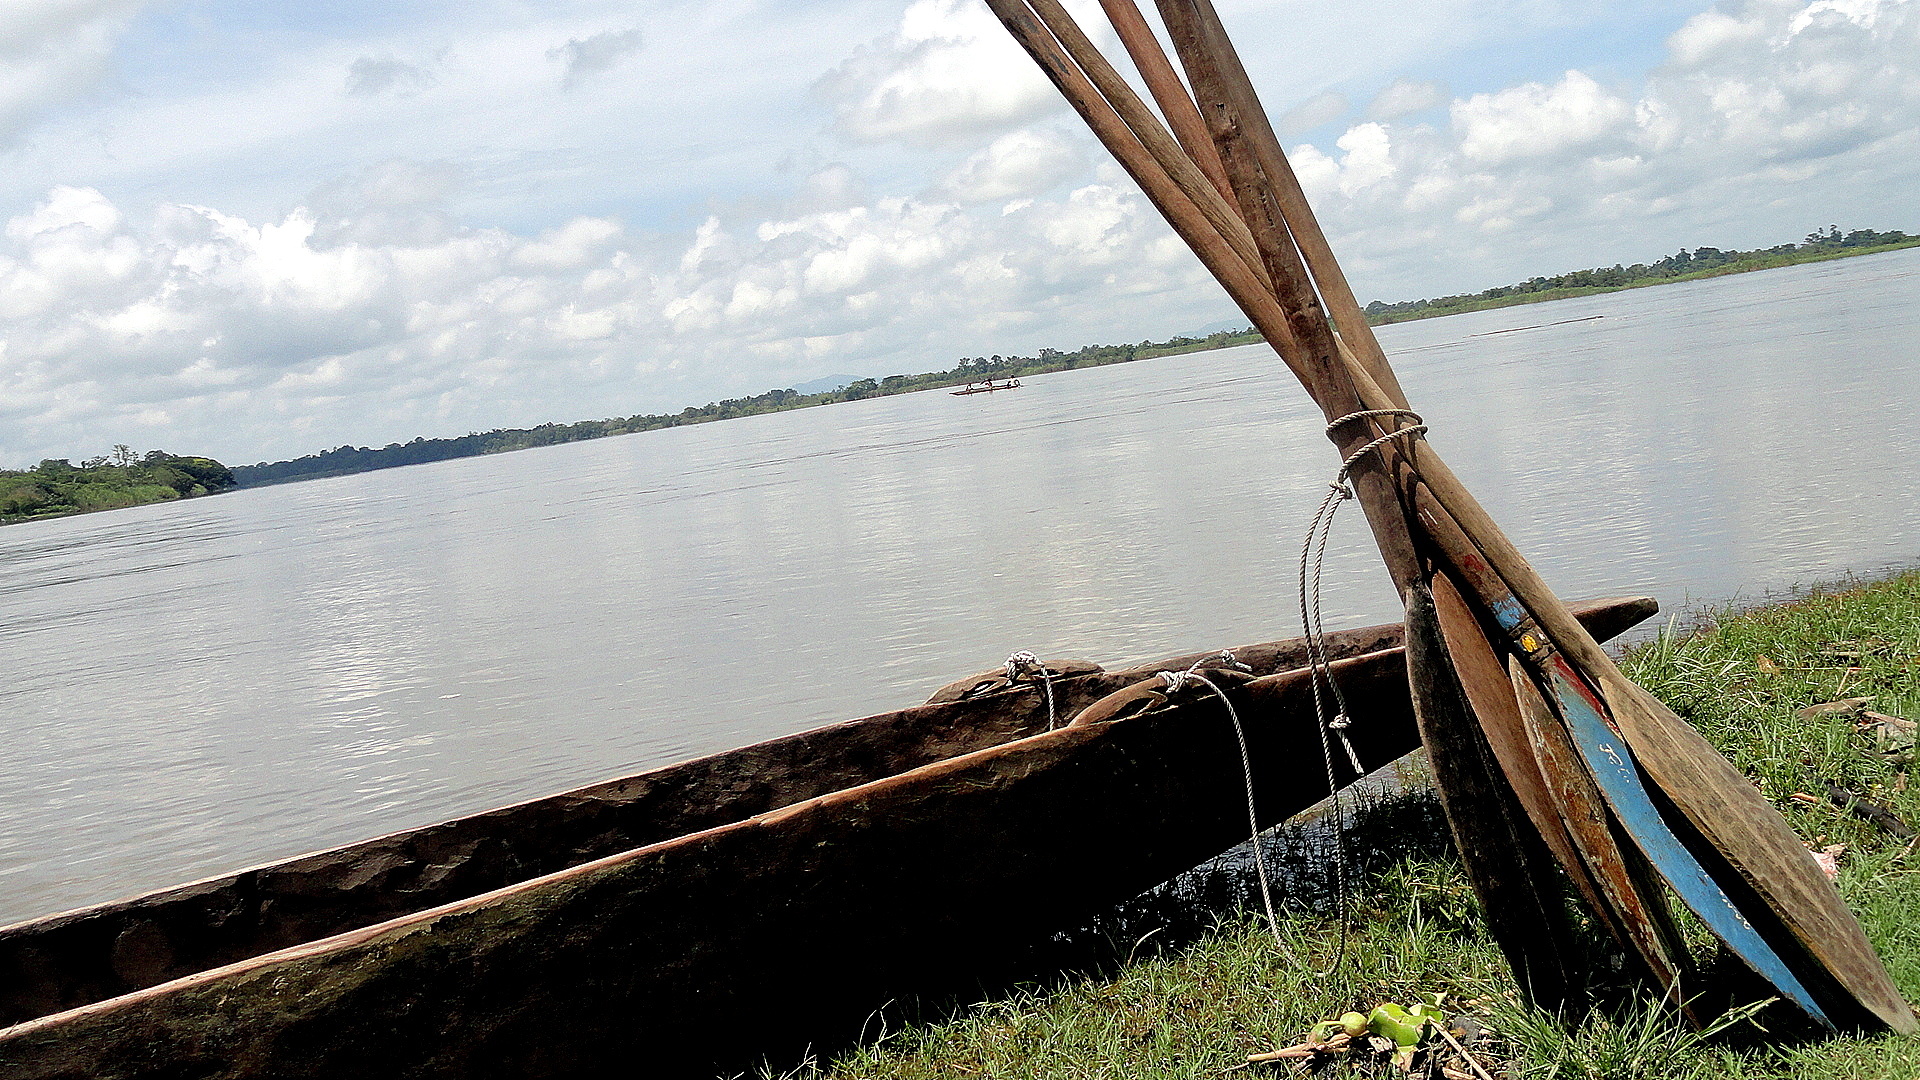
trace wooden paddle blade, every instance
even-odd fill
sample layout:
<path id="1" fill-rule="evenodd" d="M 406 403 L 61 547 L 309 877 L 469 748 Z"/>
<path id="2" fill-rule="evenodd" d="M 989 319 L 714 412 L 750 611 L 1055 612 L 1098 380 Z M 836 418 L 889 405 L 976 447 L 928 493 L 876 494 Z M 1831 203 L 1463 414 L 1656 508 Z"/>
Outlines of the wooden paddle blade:
<path id="1" fill-rule="evenodd" d="M 1549 855 L 1500 773 L 1492 752 L 1470 713 L 1447 651 L 1430 590 L 1419 583 L 1407 591 L 1406 650 L 1412 702 L 1424 745 L 1427 749 L 1450 830 L 1494 936 L 1529 1001 L 1550 1012 L 1572 1013 L 1583 1005 L 1584 974 L 1576 967 L 1577 950 Z"/>
<path id="2" fill-rule="evenodd" d="M 1851 913 L 1805 853 L 1805 847 L 1760 792 L 1682 720 L 1621 674 L 1610 658 L 1566 616 L 1557 601 L 1535 607 L 1516 597 L 1503 574 L 1429 490 L 1424 475 L 1410 483 L 1419 524 L 1480 602 L 1494 616 L 1550 699 L 1557 697 L 1549 669 L 1558 664 L 1568 692 L 1588 700 L 1604 726 L 1618 723 L 1625 760 L 1638 762 L 1648 782 L 1679 811 L 1660 825 L 1670 834 L 1679 825 L 1678 841 L 1700 834 L 1691 860 L 1703 866 L 1766 938 L 1767 949 L 1791 963 L 1798 981 L 1821 1001 L 1841 1003 L 1827 1015 L 1848 1023 L 1912 1033 L 1917 1023 Z M 1423 452 L 1423 469 L 1438 460 Z"/>
<path id="3" fill-rule="evenodd" d="M 1513 662 L 1509 674 L 1530 747 L 1542 773 L 1550 778 L 1568 836 L 1590 874 L 1610 929 L 1622 947 L 1642 964 L 1648 976 L 1687 1012 L 1694 975 L 1686 948 L 1667 908 L 1664 887 L 1630 840 L 1623 840 L 1607 810 L 1603 796 L 1576 751 L 1564 727 L 1518 662 Z"/>
<path id="4" fill-rule="evenodd" d="M 1607 814 L 1589 775 L 1566 743 L 1565 731 L 1524 677 L 1517 685 L 1468 604 L 1444 573 L 1432 579 L 1433 601 L 1452 665 L 1500 769 L 1546 845 L 1596 918 L 1673 1001 L 1685 1001 L 1685 995 L 1676 992 L 1684 951 L 1667 947 L 1678 938 L 1663 904 L 1646 899 L 1612 837 Z M 1536 752 L 1538 743 L 1546 743 L 1547 753 Z M 1534 710 L 1522 709 L 1522 694 Z"/>
<path id="5" fill-rule="evenodd" d="M 1532 672 L 1565 724 L 1569 737 L 1623 828 L 1675 892 L 1727 946 L 1786 999 L 1824 1029 L 1832 1030 L 1838 1027 L 1781 954 L 1756 930 L 1747 911 L 1741 909 L 1673 830 L 1655 802 L 1627 744 L 1609 723 L 1602 701 L 1593 696 L 1562 656 L 1535 657 Z"/>
<path id="6" fill-rule="evenodd" d="M 1442 636 L 1455 675 L 1494 758 L 1518 802 L 1558 862 L 1585 895 L 1591 884 L 1566 832 L 1557 798 L 1531 752 L 1517 700 L 1503 665 L 1468 606 L 1445 574 L 1436 573 L 1431 580 L 1431 591 Z"/>
<path id="7" fill-rule="evenodd" d="M 1806 847 L 1759 790 L 1683 720 L 1617 671 L 1602 674 L 1601 685 L 1627 744 L 1661 794 L 1679 811 L 1711 869 L 1729 871 L 1718 875 L 1745 910 L 1755 913 L 1755 925 L 1783 955 L 1795 960 L 1821 998 L 1840 1001 L 1839 1016 L 1845 1023 L 1878 1023 L 1905 1035 L 1920 1029 L 1913 1010 L 1898 991 L 1862 929 L 1833 886 L 1808 855 Z"/>

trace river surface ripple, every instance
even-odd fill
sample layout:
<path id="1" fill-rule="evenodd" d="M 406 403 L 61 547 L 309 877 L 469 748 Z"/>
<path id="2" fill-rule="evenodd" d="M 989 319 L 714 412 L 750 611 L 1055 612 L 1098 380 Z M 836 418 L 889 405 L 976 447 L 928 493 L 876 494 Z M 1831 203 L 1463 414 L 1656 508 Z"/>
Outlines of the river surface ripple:
<path id="1" fill-rule="evenodd" d="M 1263 346 L 1029 378 L 1017 392 L 956 397 L 939 391 L 271 488 L 0 529 L 0 732 L 0 922 L 81 905 L 448 817 L 923 699 L 935 685 L 997 665 L 1015 648 L 1113 663 L 1296 634 L 1293 572 L 1305 526 L 1337 463 L 1305 398 Z M 1919 561 L 1920 250 L 1386 327 L 1381 336 L 1440 449 L 1564 596 L 1651 592 L 1670 610 Z M 1325 613 L 1330 626 L 1398 617 L 1357 509 L 1343 516 L 1326 572 Z"/>

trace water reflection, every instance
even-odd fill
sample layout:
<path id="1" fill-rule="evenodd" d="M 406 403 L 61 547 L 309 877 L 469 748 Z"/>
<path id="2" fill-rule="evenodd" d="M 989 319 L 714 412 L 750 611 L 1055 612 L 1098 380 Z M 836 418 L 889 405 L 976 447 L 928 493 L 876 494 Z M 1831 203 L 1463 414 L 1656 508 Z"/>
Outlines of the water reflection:
<path id="1" fill-rule="evenodd" d="M 940 392 L 275 488 L 0 530 L 0 627 L 12 678 L 0 688 L 0 919 L 35 914 L 411 825 L 910 701 L 1019 647 L 1110 662 L 1293 634 L 1293 574 L 1302 532 L 1335 464 L 1311 405 L 1262 349 L 1248 348 L 1033 378 L 1017 393 L 956 398 Z M 1920 558 L 1920 502 L 1904 444 L 1920 389 L 1920 253 L 1909 252 L 1392 327 L 1382 334 L 1442 450 L 1562 593 L 1653 592 L 1668 604 L 1743 595 Z M 1394 617 L 1393 600 L 1357 512 L 1343 517 L 1325 582 L 1327 619 L 1348 624 Z"/>

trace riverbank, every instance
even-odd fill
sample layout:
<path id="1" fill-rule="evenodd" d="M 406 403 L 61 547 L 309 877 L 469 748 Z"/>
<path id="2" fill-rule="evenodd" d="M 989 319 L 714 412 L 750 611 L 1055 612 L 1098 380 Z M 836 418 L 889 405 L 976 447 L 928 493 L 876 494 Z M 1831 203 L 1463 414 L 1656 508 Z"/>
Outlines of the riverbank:
<path id="1" fill-rule="evenodd" d="M 0 525 L 114 509 L 217 493 L 235 487 L 235 479 L 226 466 L 210 458 L 172 455 L 158 449 L 136 458 L 122 446 L 119 460 L 94 459 L 77 466 L 64 459 L 47 459 L 31 470 L 0 470 Z"/>
<path id="2" fill-rule="evenodd" d="M 1723 252 L 1710 248 L 1683 251 L 1652 264 L 1583 270 L 1471 294 L 1392 305 L 1374 302 L 1366 310 L 1369 323 L 1377 326 L 1671 284 L 1887 252 L 1920 246 L 1920 236 L 1875 243 L 1882 234 L 1841 238 L 1836 234 L 1829 240 L 1744 252 Z M 1855 238 L 1869 242 L 1852 243 Z"/>
<path id="3" fill-rule="evenodd" d="M 1515 1005 L 1516 986 L 1478 917 L 1476 901 L 1455 861 L 1428 858 L 1402 861 L 1356 888 L 1347 929 L 1327 916 L 1298 912 L 1283 919 L 1284 955 L 1261 923 L 1245 917 L 1225 924 L 1196 944 L 1156 952 L 1152 939 L 1116 944 L 1124 961 L 1101 973 L 1067 976 L 973 1005 L 940 1023 L 902 1028 L 822 1066 L 770 1074 L 794 1080 L 931 1080 L 935 1077 L 1123 1077 L 1150 1080 L 1222 1076 L 1256 1054 L 1301 1042 L 1316 1022 L 1390 1001 L 1407 1005 L 1439 993 L 1449 1015 L 1471 1019 L 1488 1031 L 1475 1054 L 1497 1076 L 1562 1080 L 1823 1080 L 1903 1080 L 1920 1075 L 1920 1041 L 1896 1037 L 1846 1038 L 1788 1048 L 1737 1048 L 1706 1043 L 1649 1010 L 1594 1018 L 1573 1032 Z M 1920 997 L 1920 871 L 1908 841 L 1823 799 L 1829 780 L 1885 807 L 1904 822 L 1920 822 L 1920 789 L 1908 785 L 1913 739 L 1890 725 L 1865 728 L 1858 713 L 1802 711 L 1840 698 L 1871 697 L 1870 709 L 1894 716 L 1920 717 L 1920 570 L 1870 584 L 1814 591 L 1790 603 L 1717 619 L 1692 633 L 1670 633 L 1630 651 L 1626 671 L 1691 721 L 1758 784 L 1802 836 L 1823 849 L 1839 848 L 1839 885 L 1909 1000 Z M 1335 1068 L 1328 1076 L 1405 1075 L 1381 1068 Z M 1290 1075 L 1284 1064 L 1252 1066 L 1248 1076 Z"/>

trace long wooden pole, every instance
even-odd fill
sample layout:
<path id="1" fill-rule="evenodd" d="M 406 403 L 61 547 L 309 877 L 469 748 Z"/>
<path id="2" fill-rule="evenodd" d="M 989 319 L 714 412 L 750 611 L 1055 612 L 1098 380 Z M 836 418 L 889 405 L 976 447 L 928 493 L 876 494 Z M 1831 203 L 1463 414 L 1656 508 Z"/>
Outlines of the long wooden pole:
<path id="1" fill-rule="evenodd" d="M 1093 80 L 1074 77 L 1069 61 L 1088 52 L 1090 45 L 1059 6 L 1036 2 L 1041 28 L 1013 3 L 989 0 L 990 5 L 1157 205 L 1183 235 L 1203 241 L 1194 248 L 1295 371 L 1315 391 L 1330 419 L 1348 413 L 1358 405 L 1339 344 L 1331 338 L 1295 253 L 1284 235 L 1268 237 L 1269 264 L 1292 282 L 1293 311 L 1277 304 L 1273 291 L 1248 292 L 1239 259 L 1228 260 L 1226 246 L 1202 234 L 1219 223 L 1219 215 L 1196 215 L 1191 204 L 1209 195 L 1171 179 L 1164 152 L 1142 154 L 1141 132 L 1152 138 L 1152 126 L 1137 120 L 1115 124 L 1108 117 L 1139 113 L 1106 72 L 1099 75 L 1112 97 L 1092 100 Z M 1540 907 L 1543 890 L 1536 887 L 1547 871 L 1539 858 L 1530 858 L 1529 841 L 1510 827 L 1519 814 L 1495 777 L 1492 756 L 1472 724 L 1462 722 L 1457 689 L 1422 685 L 1423 725 L 1435 750 L 1436 765 L 1454 776 L 1452 790 L 1472 793 L 1459 801 L 1455 818 L 1478 821 L 1464 842 L 1513 862 L 1500 868 L 1500 878 L 1517 883 L 1495 908 L 1495 923 L 1531 990 L 1548 1002 L 1561 1004 L 1573 979 L 1561 965 L 1571 951 L 1562 947 L 1566 930 L 1553 924 L 1558 912 Z M 1413 603 L 1424 578 L 1391 483 L 1381 475 L 1379 461 L 1362 460 L 1355 482 L 1390 567 L 1408 595 L 1411 615 L 1418 620 L 1432 605 Z M 1348 453 L 1382 425 L 1370 422 L 1337 432 Z M 1311 347 L 1297 340 L 1302 332 L 1317 338 Z M 1531 910 L 1535 918 L 1523 926 L 1518 914 Z M 1328 392 L 1329 388 L 1345 389 L 1344 402 Z M 1309 367 L 1323 379 L 1306 374 Z"/>
<path id="2" fill-rule="evenodd" d="M 1624 679 L 1576 624 L 1570 626 L 1559 603 L 1429 447 L 1419 453 L 1420 474 L 1426 482 L 1431 509 L 1452 518 L 1512 591 L 1510 602 L 1524 606 L 1533 623 L 1585 673 L 1615 712 L 1637 755 L 1675 758 L 1648 769 L 1705 838 L 1727 850 L 1726 863 L 1759 898 L 1778 900 L 1787 932 L 1835 973 L 1868 1011 L 1897 1030 L 1911 1030 L 1914 1021 L 1850 917 L 1821 880 L 1817 889 L 1806 889 L 1809 867 L 1789 863 L 1785 857 L 1799 849 L 1785 825 L 1731 769 L 1672 714 Z M 1268 282 L 1225 237 L 1235 232 L 1232 224 L 1200 211 L 1190 174 L 1169 182 L 1168 167 L 1151 152 L 1142 155 L 1137 140 L 1101 132 L 1097 110 L 1081 105 L 1094 95 L 1076 93 L 1037 53 L 1036 58 L 1183 235 L 1217 274 L 1310 390 L 1334 389 L 1333 396 L 1314 395 L 1325 410 L 1343 407 L 1356 397 L 1369 408 L 1401 407 L 1405 404 L 1363 319 L 1344 318 L 1353 340 L 1336 342 L 1333 352 L 1342 362 L 1338 369 L 1326 363 L 1328 350 L 1301 318 L 1313 305 L 1287 286 L 1297 272 L 1273 276 L 1291 261 L 1283 245 L 1274 242 L 1274 215 L 1261 203 L 1253 214 L 1241 206 L 1258 242 L 1264 229 L 1267 240 L 1259 254 Z M 1293 260 L 1315 247 L 1313 262 L 1327 261 L 1319 284 L 1330 305 L 1358 312 L 1308 210 L 1293 222 L 1282 208 L 1278 221 L 1300 247 Z M 1244 116 L 1253 118 L 1254 139 L 1240 133 L 1241 156 L 1269 166 L 1261 199 L 1279 202 L 1281 189 L 1298 189 L 1285 162 L 1257 104 Z M 1758 809 L 1764 820 L 1757 841 L 1740 827 L 1721 828 L 1729 795 L 1743 818 Z M 1287 296 L 1276 321 L 1273 300 L 1261 284 Z M 1340 369 L 1347 369 L 1354 391 L 1340 387 Z M 1390 567 L 1407 563 L 1383 545 Z M 1377 507 L 1382 501 L 1375 492 L 1362 501 Z M 1014 29 L 1002 4 L 989 0 Z M 1150 187 L 1158 172 L 1159 196 Z M 1175 220 L 1182 211 L 1195 221 Z M 1234 257 L 1222 262 L 1223 248 Z M 1381 516 L 1370 509 L 1370 523 Z"/>
<path id="3" fill-rule="evenodd" d="M 1503 778 L 1496 749 L 1488 743 L 1448 659 L 1425 571 L 1417 555 L 1409 562 L 1382 544 L 1383 557 L 1406 598 L 1411 687 L 1456 844 L 1475 855 L 1467 864 L 1496 936 L 1533 1000 L 1549 1008 L 1566 1008 L 1582 979 L 1571 965 L 1573 943 L 1560 906 L 1553 863 L 1538 834 L 1527 830 L 1525 810 Z M 1268 172 L 1270 159 L 1261 146 L 1265 114 L 1250 81 L 1208 10 L 1182 0 L 1160 0 L 1160 9 L 1236 195 L 1295 333 L 1309 348 L 1309 362 L 1321 376 L 1307 387 L 1332 420 L 1369 410 L 1312 282 L 1312 276 L 1276 199 Z M 1355 470 L 1355 490 L 1378 539 L 1384 535 L 1414 547 L 1391 469 L 1395 453 L 1366 455 Z M 1328 431 L 1345 455 L 1395 424 L 1351 424 Z M 1415 627 L 1434 621 L 1431 646 L 1415 651 Z"/>
<path id="4" fill-rule="evenodd" d="M 1285 218 L 1340 333 L 1354 348 L 1362 365 L 1398 407 L 1406 407 L 1406 398 L 1332 251 L 1264 109 L 1252 116 L 1251 141 L 1272 184 L 1272 194 Z M 1193 0 L 1193 8 L 1209 29 L 1210 43 L 1240 66 L 1238 55 L 1210 0 Z"/>
<path id="5" fill-rule="evenodd" d="M 1248 228 L 1224 196 L 1094 44 L 1058 0 L 1026 0 L 1032 12 L 1150 156 L 1237 254 L 1257 269 L 1261 264 Z"/>
<path id="6" fill-rule="evenodd" d="M 1203 212 L 1193 198 L 1158 161 L 1076 65 L 1061 45 L 1022 0 L 985 0 L 991 10 L 1058 89 L 1098 139 L 1259 329 L 1297 378 L 1306 379 L 1286 321 L 1254 259 L 1244 255 L 1226 238 L 1216 220 Z"/>
<path id="7" fill-rule="evenodd" d="M 1208 131 L 1189 92 L 1170 62 L 1134 0 L 1101 0 L 1102 7 L 1147 87 L 1182 147 L 1227 199 L 1233 199 L 1231 186 Z"/>

